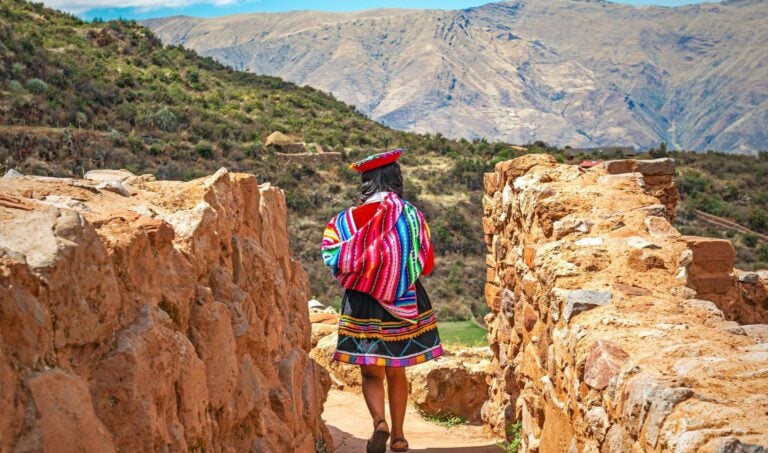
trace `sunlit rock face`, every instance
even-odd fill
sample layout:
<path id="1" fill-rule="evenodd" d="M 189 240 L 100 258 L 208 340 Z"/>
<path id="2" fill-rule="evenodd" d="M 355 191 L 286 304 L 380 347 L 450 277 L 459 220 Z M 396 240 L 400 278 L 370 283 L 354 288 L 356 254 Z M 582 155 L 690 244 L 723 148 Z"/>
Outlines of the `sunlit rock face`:
<path id="1" fill-rule="evenodd" d="M 636 451 L 764 451 L 757 446 L 768 446 L 768 398 L 763 390 L 768 383 L 768 325 L 765 274 L 733 271 L 733 250 L 727 242 L 681 236 L 669 223 L 676 197 L 672 179 L 675 164 L 670 160 L 608 162 L 588 170 L 558 163 L 548 155 L 530 155 L 497 164 L 493 173 L 486 173 L 483 226 L 488 247 L 486 296 L 491 312 L 487 317 L 492 358 L 489 398 L 482 411 L 483 420 L 492 431 L 503 436 L 518 422 L 522 428 L 522 451 L 572 451 L 601 452 Z"/>
<path id="2" fill-rule="evenodd" d="M 91 172 L 83 179 L 21 177 L 0 179 L 0 408 L 0 451 L 285 451 L 310 452 L 323 445 L 332 450 L 332 441 L 320 417 L 329 383 L 327 373 L 308 357 L 310 329 L 306 303 L 309 293 L 307 275 L 288 249 L 284 192 L 267 184 L 259 187 L 254 176 L 221 171 L 210 177 L 189 182 L 155 181 L 151 175 L 138 176 L 122 171 Z"/>

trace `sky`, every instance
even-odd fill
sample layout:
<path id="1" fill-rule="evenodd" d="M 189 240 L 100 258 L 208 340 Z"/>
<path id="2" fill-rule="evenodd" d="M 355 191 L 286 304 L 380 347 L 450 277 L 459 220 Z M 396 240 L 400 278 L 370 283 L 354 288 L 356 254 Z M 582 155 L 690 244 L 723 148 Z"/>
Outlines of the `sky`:
<path id="1" fill-rule="evenodd" d="M 272 12 L 298 10 L 349 11 L 386 7 L 391 8 L 444 9 L 459 9 L 482 5 L 494 0 L 475 1 L 471 0 L 354 0 L 187 0 L 126 0 L 118 3 L 113 0 L 42 0 L 48 6 L 71 12 L 84 19 L 89 20 L 97 17 L 105 20 L 117 18 L 134 19 L 142 19 L 175 15 L 187 15 L 201 17 L 211 17 L 252 12 Z M 613 0 L 620 4 L 675 6 L 702 2 L 695 0 Z"/>

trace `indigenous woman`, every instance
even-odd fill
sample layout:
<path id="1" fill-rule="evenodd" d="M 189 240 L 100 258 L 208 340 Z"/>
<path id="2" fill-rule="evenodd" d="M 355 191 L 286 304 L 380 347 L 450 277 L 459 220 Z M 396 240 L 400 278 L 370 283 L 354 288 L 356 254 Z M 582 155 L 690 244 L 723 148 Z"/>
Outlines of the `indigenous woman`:
<path id="1" fill-rule="evenodd" d="M 399 149 L 373 155 L 350 166 L 362 175 L 360 204 L 338 213 L 327 225 L 322 244 L 323 258 L 345 290 L 342 302 L 337 348 L 333 360 L 361 366 L 363 394 L 374 424 L 374 431 L 367 445 L 367 453 L 383 453 L 391 431 L 390 449 L 396 453 L 409 450 L 403 427 L 408 395 L 405 368 L 439 357 L 443 353 L 431 304 L 419 278 L 432 272 L 434 258 L 429 229 L 421 212 L 403 198 L 403 181 L 398 160 L 403 150 Z M 391 422 L 390 426 L 385 418 L 384 385 L 387 381 Z"/>

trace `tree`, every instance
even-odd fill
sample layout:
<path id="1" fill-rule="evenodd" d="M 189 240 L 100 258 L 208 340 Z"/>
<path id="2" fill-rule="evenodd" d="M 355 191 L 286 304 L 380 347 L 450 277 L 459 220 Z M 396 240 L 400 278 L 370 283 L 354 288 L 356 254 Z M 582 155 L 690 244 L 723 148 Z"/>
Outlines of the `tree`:
<path id="1" fill-rule="evenodd" d="M 660 158 L 669 156 L 666 142 L 661 142 L 658 148 L 652 148 L 649 152 L 650 155 L 655 158 Z"/>

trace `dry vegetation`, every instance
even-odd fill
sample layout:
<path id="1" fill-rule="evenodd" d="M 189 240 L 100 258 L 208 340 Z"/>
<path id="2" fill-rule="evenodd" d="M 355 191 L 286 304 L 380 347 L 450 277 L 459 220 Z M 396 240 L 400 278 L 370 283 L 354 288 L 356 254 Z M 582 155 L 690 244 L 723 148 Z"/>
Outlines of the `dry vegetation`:
<path id="1" fill-rule="evenodd" d="M 527 152 L 503 143 L 446 139 L 439 135 L 422 135 L 392 130 L 363 117 L 353 108 L 316 89 L 297 86 L 272 77 L 237 72 L 180 47 L 162 45 L 149 31 L 132 22 L 85 23 L 65 14 L 19 0 L 7 0 L 0 7 L 0 172 L 12 168 L 27 174 L 74 177 L 94 168 L 126 168 L 138 174 L 151 173 L 162 179 L 192 179 L 225 166 L 232 170 L 249 172 L 284 189 L 292 217 L 290 223 L 292 247 L 309 272 L 315 297 L 332 304 L 341 292 L 321 262 L 319 247 L 325 222 L 337 212 L 358 200 L 358 175 L 339 163 L 288 162 L 263 151 L 261 140 L 276 129 L 341 152 L 343 162 L 350 162 L 378 149 L 401 147 L 408 149 L 401 161 L 407 177 L 406 196 L 424 211 L 432 229 L 437 255 L 436 271 L 424 282 L 443 320 L 481 318 L 488 311 L 482 298 L 485 275 L 481 196 L 482 174 L 497 162 L 529 152 L 549 152 L 564 160 L 564 151 L 539 142 L 527 146 Z M 768 161 L 764 153 L 757 158 L 710 153 L 674 155 L 682 165 L 678 181 L 683 193 L 680 222 L 686 232 L 722 235 L 702 228 L 689 214 L 692 207 L 734 219 L 764 233 L 767 229 L 768 189 L 764 183 Z M 741 267 L 768 267 L 768 246 L 748 235 L 735 236 Z"/>

